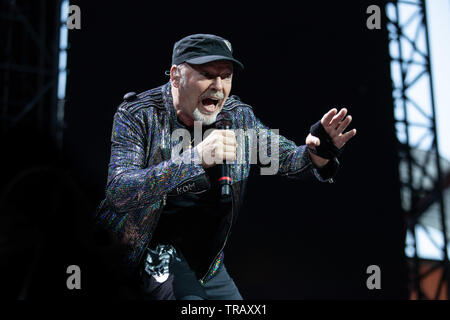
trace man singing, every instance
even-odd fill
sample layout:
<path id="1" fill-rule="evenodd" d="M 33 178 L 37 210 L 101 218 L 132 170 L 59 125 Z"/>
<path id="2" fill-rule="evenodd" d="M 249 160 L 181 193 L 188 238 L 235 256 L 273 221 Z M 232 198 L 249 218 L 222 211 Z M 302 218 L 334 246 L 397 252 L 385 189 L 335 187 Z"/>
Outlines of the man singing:
<path id="1" fill-rule="evenodd" d="M 276 145 L 258 140 L 258 150 L 264 149 L 272 159 L 276 156 L 276 173 L 294 179 L 314 177 L 323 182 L 332 182 L 339 165 L 337 158 L 346 142 L 356 134 L 356 129 L 344 132 L 352 120 L 346 109 L 328 111 L 312 128 L 306 139 L 306 144 L 300 146 L 268 129 L 255 115 L 251 107 L 235 96 L 230 96 L 234 68 L 244 68 L 233 56 L 231 43 L 227 40 L 211 34 L 196 34 L 185 37 L 174 44 L 169 82 L 159 87 L 139 94 L 128 93 L 115 113 L 111 142 L 111 154 L 105 198 L 99 207 L 97 221 L 109 231 L 124 250 L 124 265 L 126 270 L 139 278 L 141 297 L 149 299 L 238 300 L 243 298 L 224 266 L 224 249 L 240 210 L 247 180 L 252 162 L 251 151 L 240 152 L 244 140 L 237 139 L 236 130 L 253 130 L 257 136 L 276 138 Z M 224 201 L 221 192 L 223 183 L 230 183 L 230 201 Z M 229 127 L 218 125 L 223 114 Z M 202 140 L 192 139 L 195 135 L 195 129 L 199 129 Z M 230 172 L 224 177 L 222 173 L 225 164 Z M 178 153 L 180 143 L 189 146 Z M 187 132 L 180 140 L 179 130 Z"/>

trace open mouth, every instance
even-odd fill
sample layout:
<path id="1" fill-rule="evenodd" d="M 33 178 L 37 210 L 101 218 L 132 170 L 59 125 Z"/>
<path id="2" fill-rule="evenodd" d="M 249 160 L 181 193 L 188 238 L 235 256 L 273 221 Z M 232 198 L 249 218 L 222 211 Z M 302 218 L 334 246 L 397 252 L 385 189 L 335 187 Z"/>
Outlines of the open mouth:
<path id="1" fill-rule="evenodd" d="M 202 99 L 202 105 L 205 110 L 210 113 L 214 112 L 217 108 L 220 100 L 218 99 L 210 98 L 209 98 Z"/>

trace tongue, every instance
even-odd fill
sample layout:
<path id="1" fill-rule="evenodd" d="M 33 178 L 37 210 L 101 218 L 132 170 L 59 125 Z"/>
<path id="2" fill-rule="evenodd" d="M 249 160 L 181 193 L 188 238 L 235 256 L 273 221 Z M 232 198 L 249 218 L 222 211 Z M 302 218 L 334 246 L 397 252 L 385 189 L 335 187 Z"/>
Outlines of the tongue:
<path id="1" fill-rule="evenodd" d="M 202 100 L 203 106 L 208 112 L 212 112 L 214 111 L 216 107 L 214 103 L 215 103 L 215 101 L 209 98 Z"/>

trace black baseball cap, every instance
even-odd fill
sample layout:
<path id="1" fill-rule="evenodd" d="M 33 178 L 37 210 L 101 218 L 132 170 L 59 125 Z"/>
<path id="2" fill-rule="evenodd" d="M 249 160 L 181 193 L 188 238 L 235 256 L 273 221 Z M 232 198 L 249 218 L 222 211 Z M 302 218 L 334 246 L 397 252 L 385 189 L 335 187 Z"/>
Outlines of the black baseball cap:
<path id="1" fill-rule="evenodd" d="M 243 69 L 244 67 L 242 63 L 232 57 L 232 52 L 233 52 L 231 44 L 228 40 L 218 36 L 210 34 L 193 34 L 195 35 L 190 35 L 180 40 L 174 44 L 172 59 L 172 65 L 177 65 L 186 62 L 190 64 L 197 65 L 219 60 L 228 60 L 233 62 Z"/>

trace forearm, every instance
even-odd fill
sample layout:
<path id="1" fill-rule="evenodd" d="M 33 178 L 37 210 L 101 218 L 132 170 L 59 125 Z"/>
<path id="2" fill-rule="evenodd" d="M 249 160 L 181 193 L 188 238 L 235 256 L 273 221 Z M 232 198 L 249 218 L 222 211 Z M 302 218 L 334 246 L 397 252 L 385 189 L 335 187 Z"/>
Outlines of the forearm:
<path id="1" fill-rule="evenodd" d="M 307 149 L 306 144 L 298 147 L 284 151 L 285 157 L 280 159 L 280 173 L 285 176 L 291 179 L 306 180 L 312 179 L 314 177 L 321 182 L 328 182 L 332 183 L 340 164 L 337 158 L 329 160 L 325 159 L 318 164 L 313 161 L 311 154 Z"/>
<path id="2" fill-rule="evenodd" d="M 130 114 L 127 110 L 119 109 L 115 114 L 111 140 L 111 156 L 109 165 L 107 186 L 105 191 L 107 200 L 114 211 L 122 213 L 154 204 L 178 185 L 189 179 L 204 173 L 198 158 L 198 153 L 191 149 L 184 152 L 175 159 L 164 160 L 159 163 L 148 165 L 148 156 L 154 155 L 161 142 L 160 129 L 157 116 L 147 111 L 139 114 Z M 158 126 L 153 129 L 153 125 Z"/>
<path id="3" fill-rule="evenodd" d="M 329 159 L 326 159 L 318 156 L 314 154 L 310 151 L 308 150 L 310 156 L 313 163 L 317 168 L 321 168 L 325 166 L 329 161 Z"/>
<path id="4" fill-rule="evenodd" d="M 144 169 L 129 167 L 112 168 L 114 164 L 110 165 L 111 169 L 106 190 L 106 196 L 109 202 L 117 212 L 125 212 L 130 210 L 137 209 L 153 204 L 181 184 L 189 180 L 204 174 L 204 170 L 201 165 L 196 163 L 198 154 L 192 150 L 187 151 L 182 154 L 182 158 L 176 161 L 172 159 Z"/>

